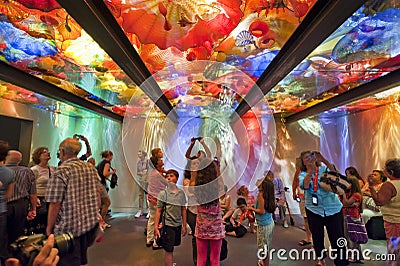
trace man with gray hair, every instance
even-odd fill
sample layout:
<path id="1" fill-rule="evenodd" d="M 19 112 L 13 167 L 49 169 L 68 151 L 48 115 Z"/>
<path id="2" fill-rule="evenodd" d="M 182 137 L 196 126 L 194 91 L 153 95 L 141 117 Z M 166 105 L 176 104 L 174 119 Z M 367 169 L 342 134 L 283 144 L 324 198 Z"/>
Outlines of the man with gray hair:
<path id="1" fill-rule="evenodd" d="M 99 222 L 97 217 L 99 204 L 97 196 L 97 171 L 92 165 L 79 159 L 77 156 L 81 149 L 81 144 L 78 140 L 71 138 L 67 138 L 60 144 L 59 149 L 60 159 L 62 163 L 56 170 L 50 178 L 46 194 L 46 201 L 49 202 L 48 221 L 46 231 L 47 236 L 53 233 L 57 235 L 67 233 L 72 233 L 74 237 L 74 249 L 72 253 L 68 254 L 60 254 L 60 260 L 58 265 L 82 265 L 87 264 L 87 248 L 92 245 L 94 241 Z"/>
<path id="2" fill-rule="evenodd" d="M 23 166 L 19 166 L 22 159 L 22 154 L 16 150 L 9 150 L 5 162 L 5 166 L 14 171 L 14 187 L 12 196 L 7 201 L 7 205 L 8 243 L 10 244 L 14 242 L 17 238 L 23 234 L 25 219 L 31 220 L 35 218 L 36 214 L 36 203 L 37 199 L 36 188 L 36 179 L 33 172 L 30 168 Z"/>

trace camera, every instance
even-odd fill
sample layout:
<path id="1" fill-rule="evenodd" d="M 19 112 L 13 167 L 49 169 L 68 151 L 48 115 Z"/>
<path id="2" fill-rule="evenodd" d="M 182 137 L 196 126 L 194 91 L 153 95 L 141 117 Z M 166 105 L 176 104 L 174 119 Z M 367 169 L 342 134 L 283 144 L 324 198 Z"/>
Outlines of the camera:
<path id="1" fill-rule="evenodd" d="M 82 139 L 83 135 L 78 134 L 74 134 L 73 138 L 77 139 L 79 139 L 77 140 Z"/>
<path id="2" fill-rule="evenodd" d="M 196 141 L 197 139 L 199 142 L 202 137 L 194 137 L 190 140 L 192 141 Z"/>
<path id="3" fill-rule="evenodd" d="M 10 245 L 12 251 L 15 258 L 19 259 L 22 265 L 32 265 L 35 258 L 45 244 L 47 240 L 47 236 L 43 234 L 36 234 L 28 236 L 20 236 L 15 242 Z M 54 248 L 58 248 L 59 254 L 64 254 L 71 253 L 74 247 L 73 242 L 74 244 L 73 235 L 70 233 L 66 233 L 59 235 L 55 236 L 54 241 Z"/>

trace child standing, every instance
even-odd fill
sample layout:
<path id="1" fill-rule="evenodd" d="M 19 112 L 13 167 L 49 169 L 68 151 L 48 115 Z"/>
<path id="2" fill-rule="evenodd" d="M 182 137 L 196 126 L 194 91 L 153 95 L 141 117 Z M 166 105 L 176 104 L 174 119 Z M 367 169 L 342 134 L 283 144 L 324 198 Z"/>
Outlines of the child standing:
<path id="1" fill-rule="evenodd" d="M 272 237 L 275 225 L 271 214 L 275 211 L 276 206 L 275 204 L 274 187 L 273 183 L 268 178 L 264 178 L 258 185 L 258 193 L 255 205 L 255 207 L 249 207 L 249 210 L 255 211 L 255 218 L 257 222 L 257 241 L 258 249 L 264 251 L 259 255 L 264 255 L 264 258 L 260 257 L 258 262 L 258 266 L 269 265 L 269 257 L 268 257 L 270 249 L 271 249 Z"/>
<path id="2" fill-rule="evenodd" d="M 361 263 L 362 257 L 361 245 L 350 240 L 348 230 L 347 219 L 347 215 L 354 219 L 360 219 L 360 214 L 362 211 L 362 194 L 358 179 L 352 176 L 349 176 L 348 179 L 351 184 L 350 191 L 344 194 L 342 200 L 343 205 L 344 225 L 344 231 L 346 239 L 349 244 L 348 248 L 358 250 L 358 254 L 353 253 L 354 258 L 350 259 L 349 258 L 349 262 Z"/>
<path id="3" fill-rule="evenodd" d="M 176 184 L 178 180 L 179 175 L 176 170 L 171 169 L 166 172 L 166 179 L 168 182 L 167 188 L 159 193 L 157 203 L 157 207 L 154 226 L 154 234 L 156 238 L 160 237 L 159 225 L 163 204 L 166 204 L 165 215 L 165 226 L 167 237 L 166 243 L 163 247 L 165 251 L 165 256 L 164 258 L 165 266 L 173 266 L 173 256 L 174 246 L 179 246 L 181 242 L 181 233 L 183 237 L 186 233 L 186 198 L 184 192 L 177 188 Z"/>

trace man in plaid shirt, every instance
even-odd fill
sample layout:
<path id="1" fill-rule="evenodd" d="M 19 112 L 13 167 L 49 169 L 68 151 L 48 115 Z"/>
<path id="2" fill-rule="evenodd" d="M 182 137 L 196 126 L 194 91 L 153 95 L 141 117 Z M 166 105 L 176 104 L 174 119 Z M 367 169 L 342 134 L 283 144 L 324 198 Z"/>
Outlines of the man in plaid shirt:
<path id="1" fill-rule="evenodd" d="M 65 233 L 72 233 L 74 237 L 74 249 L 72 253 L 68 254 L 60 254 L 60 260 L 58 265 L 82 265 L 87 264 L 87 248 L 92 245 L 95 238 L 99 222 L 97 218 L 99 202 L 97 196 L 97 171 L 93 166 L 86 162 L 80 160 L 77 156 L 81 149 L 81 144 L 78 140 L 71 138 L 67 138 L 60 144 L 59 148 L 61 164 L 52 175 L 49 181 L 46 194 L 46 201 L 49 202 L 48 221 L 46 232 L 49 236 L 52 232 L 57 235 Z"/>

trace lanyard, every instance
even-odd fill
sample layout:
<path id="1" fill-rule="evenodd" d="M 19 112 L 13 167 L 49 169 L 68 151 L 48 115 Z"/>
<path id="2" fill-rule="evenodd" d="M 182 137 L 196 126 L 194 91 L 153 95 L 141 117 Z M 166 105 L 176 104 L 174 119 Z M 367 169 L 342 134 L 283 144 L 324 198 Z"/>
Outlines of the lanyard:
<path id="1" fill-rule="evenodd" d="M 317 165 L 314 178 L 313 182 L 314 188 L 314 192 L 317 192 L 318 186 L 318 174 L 319 174 L 318 170 L 318 166 Z"/>
<path id="2" fill-rule="evenodd" d="M 240 216 L 239 221 L 237 225 L 238 226 L 240 226 L 242 221 L 243 221 L 244 217 L 245 219 L 246 214 L 247 213 L 243 212 L 242 213 Z"/>

